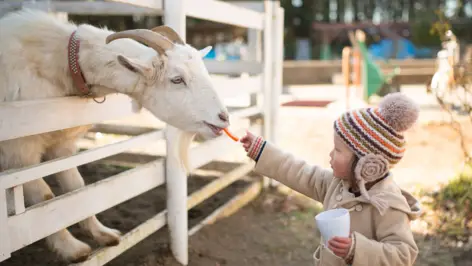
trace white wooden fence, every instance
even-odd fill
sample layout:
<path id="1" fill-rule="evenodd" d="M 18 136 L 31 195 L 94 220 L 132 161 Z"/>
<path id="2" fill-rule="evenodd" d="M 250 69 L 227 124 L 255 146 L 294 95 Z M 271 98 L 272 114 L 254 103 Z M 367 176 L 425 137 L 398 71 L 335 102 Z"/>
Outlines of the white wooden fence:
<path id="1" fill-rule="evenodd" d="M 176 129 L 169 127 L 164 130 L 151 130 L 123 141 L 88 150 L 69 157 L 49 161 L 30 167 L 0 173 L 0 261 L 8 260 L 12 253 L 63 228 L 70 226 L 89 216 L 94 215 L 154 188 L 165 184 L 168 192 L 167 209 L 123 235 L 119 246 L 100 248 L 86 261 L 79 265 L 103 265 L 167 224 L 170 231 L 171 249 L 176 259 L 183 265 L 188 265 L 188 237 L 204 226 L 225 215 L 254 198 L 267 183 L 255 180 L 249 187 L 188 231 L 187 211 L 253 170 L 253 163 L 243 164 L 188 196 L 187 191 L 187 177 L 172 156 L 154 161 L 25 209 L 22 185 L 26 182 L 94 161 L 165 138 L 167 147 L 172 147 L 176 142 Z M 248 73 L 260 78 L 259 86 L 251 88 L 242 88 L 235 93 L 251 95 L 251 105 L 230 114 L 232 119 L 242 119 L 259 115 L 263 120 L 263 136 L 272 141 L 276 141 L 275 128 L 282 84 L 283 40 L 283 25 L 284 11 L 276 1 L 244 2 L 225 2 L 213 0 L 109 0 L 105 1 L 70 1 L 66 2 L 44 1 L 12 1 L 0 2 L 0 11 L 11 10 L 19 6 L 72 14 L 132 14 L 163 15 L 165 24 L 173 28 L 185 39 L 186 21 L 187 16 L 249 28 L 248 33 L 251 61 L 205 61 L 210 73 L 223 74 L 235 74 Z M 91 100 L 75 97 L 31 101 L 0 103 L 0 141 L 113 119 L 138 113 L 133 101 L 125 95 L 112 95 L 101 105 Z M 190 150 L 191 167 L 195 169 L 237 148 L 241 149 L 239 145 L 226 145 L 227 136 L 223 136 L 202 143 Z M 246 128 L 234 129 L 241 136 Z M 174 151 L 167 148 L 167 155 Z M 94 204 L 86 204 L 92 200 Z"/>

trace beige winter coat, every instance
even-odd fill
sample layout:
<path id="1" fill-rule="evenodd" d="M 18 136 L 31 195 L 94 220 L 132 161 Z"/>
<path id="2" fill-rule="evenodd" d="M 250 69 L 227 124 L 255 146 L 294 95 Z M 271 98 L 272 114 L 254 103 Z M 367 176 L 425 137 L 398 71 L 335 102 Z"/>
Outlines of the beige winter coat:
<path id="1" fill-rule="evenodd" d="M 369 191 L 370 196 L 381 192 L 384 199 L 388 200 L 390 207 L 383 217 L 363 196 L 356 197 L 348 191 L 348 184 L 333 176 L 331 170 L 308 164 L 290 154 L 283 152 L 273 145 L 267 142 L 255 166 L 255 171 L 276 180 L 297 191 L 322 203 L 325 210 L 341 207 L 350 209 L 351 225 L 351 231 L 354 237 L 354 256 L 352 266 L 413 265 L 418 254 L 418 248 L 414 240 L 409 221 L 419 216 L 421 211 L 418 202 L 413 196 L 399 188 L 390 176 L 374 185 Z M 343 259 L 337 256 L 324 245 L 320 244 L 314 254 L 314 265 L 331 266 L 347 265 Z"/>

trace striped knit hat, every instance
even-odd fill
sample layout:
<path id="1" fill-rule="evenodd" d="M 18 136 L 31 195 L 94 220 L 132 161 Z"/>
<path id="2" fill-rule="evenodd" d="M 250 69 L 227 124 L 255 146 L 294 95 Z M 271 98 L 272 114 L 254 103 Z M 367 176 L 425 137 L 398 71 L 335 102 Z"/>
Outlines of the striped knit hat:
<path id="1" fill-rule="evenodd" d="M 335 121 L 334 126 L 335 131 L 360 159 L 368 154 L 380 155 L 387 160 L 390 168 L 401 160 L 404 154 L 406 142 L 402 133 L 413 125 L 417 120 L 419 113 L 419 107 L 410 99 L 400 93 L 391 93 L 384 97 L 378 107 L 365 108 L 349 111 L 343 114 Z"/>

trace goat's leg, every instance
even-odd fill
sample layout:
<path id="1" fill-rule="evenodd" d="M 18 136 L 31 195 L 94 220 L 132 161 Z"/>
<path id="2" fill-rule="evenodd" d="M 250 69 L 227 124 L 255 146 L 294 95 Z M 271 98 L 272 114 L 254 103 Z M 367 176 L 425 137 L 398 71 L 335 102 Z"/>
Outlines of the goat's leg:
<path id="1" fill-rule="evenodd" d="M 111 246 L 119 244 L 120 240 L 120 232 L 117 230 L 109 228 L 103 225 L 95 216 L 91 216 L 82 221 L 79 222 L 79 226 L 87 233 L 92 237 L 101 245 Z M 73 168 L 56 174 L 55 176 L 61 188 L 64 192 L 68 192 L 80 188 L 84 186 L 84 181 L 77 168 Z"/>
<path id="2" fill-rule="evenodd" d="M 45 238 L 48 247 L 59 255 L 63 259 L 68 261 L 77 262 L 84 261 L 91 252 L 91 248 L 85 243 L 77 239 L 66 229 L 61 229 L 61 230 Z M 32 205 L 51 199 L 55 196 L 47 184 L 43 179 L 38 179 L 24 184 L 25 202 L 28 205 Z"/>
<path id="3" fill-rule="evenodd" d="M 42 150 L 38 145 L 39 142 L 32 138 L 22 139 L 0 142 L 0 169 L 16 169 L 40 163 Z M 66 229 L 61 230 L 45 238 L 48 247 L 63 259 L 68 261 L 77 262 L 85 260 L 91 252 L 91 248 L 87 244 L 82 242 L 77 239 Z M 31 206 L 50 199 L 54 198 L 54 195 L 50 188 L 44 180 L 41 178 L 26 183 L 23 185 L 25 201 L 25 206 Z"/>
<path id="4" fill-rule="evenodd" d="M 91 216 L 80 222 L 79 225 L 83 230 L 96 240 L 100 245 L 111 246 L 119 244 L 121 233 L 117 230 L 109 228 L 103 225 L 95 216 Z M 57 173 L 55 176 L 63 192 L 69 192 L 85 186 L 83 178 L 76 167 Z M 76 146 L 74 142 L 70 141 L 55 146 L 48 150 L 46 154 L 47 158 L 49 159 L 72 155 L 76 152 Z"/>

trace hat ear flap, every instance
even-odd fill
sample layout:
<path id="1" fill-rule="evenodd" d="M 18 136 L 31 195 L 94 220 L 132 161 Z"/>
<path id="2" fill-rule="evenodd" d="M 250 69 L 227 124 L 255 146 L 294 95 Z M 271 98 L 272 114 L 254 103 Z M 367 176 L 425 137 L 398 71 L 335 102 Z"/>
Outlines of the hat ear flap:
<path id="1" fill-rule="evenodd" d="M 375 181 L 381 178 L 387 174 L 390 168 L 389 163 L 382 155 L 371 154 L 366 155 L 359 159 L 358 163 L 357 163 L 354 171 L 356 180 L 359 181 L 363 180 L 367 183 Z"/>
<path id="2" fill-rule="evenodd" d="M 378 209 L 381 215 L 384 215 L 388 207 L 389 207 L 388 202 L 384 199 L 380 198 L 380 195 L 376 194 L 371 196 L 368 192 L 365 185 L 367 183 L 375 181 L 383 177 L 388 173 L 389 169 L 389 163 L 383 156 L 374 154 L 368 154 L 360 158 L 356 165 L 355 170 L 355 176 L 359 189 L 361 193 L 372 205 Z"/>

